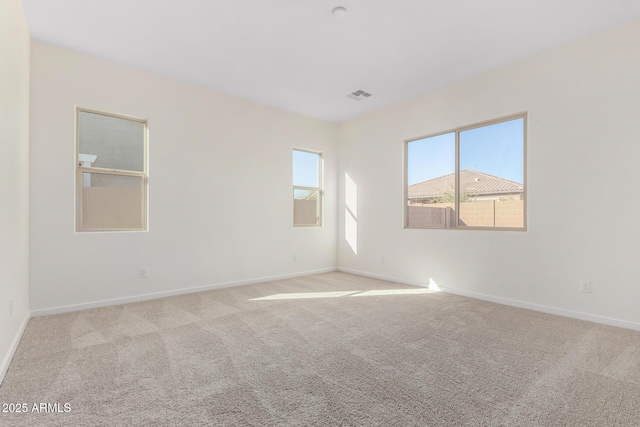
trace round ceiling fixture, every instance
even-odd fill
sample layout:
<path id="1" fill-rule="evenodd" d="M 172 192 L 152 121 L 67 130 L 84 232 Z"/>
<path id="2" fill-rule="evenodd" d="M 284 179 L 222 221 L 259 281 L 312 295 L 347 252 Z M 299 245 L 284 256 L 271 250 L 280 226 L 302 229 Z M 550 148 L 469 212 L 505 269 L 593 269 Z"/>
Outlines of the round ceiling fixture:
<path id="1" fill-rule="evenodd" d="M 347 10 L 346 8 L 341 6 L 337 6 L 332 10 L 332 14 L 337 18 L 344 18 L 347 12 Z"/>

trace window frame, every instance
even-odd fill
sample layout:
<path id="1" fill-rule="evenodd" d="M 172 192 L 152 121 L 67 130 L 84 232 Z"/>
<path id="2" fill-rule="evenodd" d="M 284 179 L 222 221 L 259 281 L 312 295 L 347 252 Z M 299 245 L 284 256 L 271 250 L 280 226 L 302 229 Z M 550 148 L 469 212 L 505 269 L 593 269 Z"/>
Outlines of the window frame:
<path id="1" fill-rule="evenodd" d="M 295 228 L 320 228 L 324 227 L 324 183 L 323 181 L 324 157 L 322 152 L 312 150 L 293 147 L 291 152 L 292 154 L 292 171 L 291 175 L 292 179 L 292 226 Z M 295 151 L 304 152 L 318 155 L 318 179 L 319 187 L 297 186 L 293 183 L 293 152 Z M 318 191 L 318 224 L 295 224 L 295 190 L 315 191 Z"/>
<path id="2" fill-rule="evenodd" d="M 144 232 L 148 231 L 148 120 L 136 117 L 76 106 L 75 109 L 75 165 L 76 173 L 75 204 L 76 222 L 75 233 L 97 232 L 99 233 L 106 232 Z M 143 171 L 136 171 L 118 169 L 94 167 L 86 167 L 81 165 L 80 154 L 80 113 L 87 113 L 99 115 L 141 123 L 144 127 L 143 136 Z M 138 228 L 91 228 L 83 227 L 83 190 L 84 186 L 83 173 L 135 177 L 140 177 L 142 187 L 141 196 L 141 219 L 142 227 Z"/>
<path id="3" fill-rule="evenodd" d="M 409 227 L 408 182 L 408 145 L 413 142 L 443 135 L 451 133 L 455 133 L 455 180 L 455 210 L 456 214 L 453 227 L 443 229 L 445 230 L 469 230 L 492 231 L 527 231 L 527 203 L 528 205 L 527 162 L 528 111 L 513 114 L 458 127 L 448 130 L 405 140 L 403 144 L 404 148 L 403 207 L 403 228 L 413 230 L 442 230 L 442 228 L 431 228 Z M 460 133 L 471 130 L 515 120 L 523 118 L 523 191 L 522 195 L 523 201 L 523 227 L 498 227 L 476 226 L 460 226 L 460 137 Z"/>

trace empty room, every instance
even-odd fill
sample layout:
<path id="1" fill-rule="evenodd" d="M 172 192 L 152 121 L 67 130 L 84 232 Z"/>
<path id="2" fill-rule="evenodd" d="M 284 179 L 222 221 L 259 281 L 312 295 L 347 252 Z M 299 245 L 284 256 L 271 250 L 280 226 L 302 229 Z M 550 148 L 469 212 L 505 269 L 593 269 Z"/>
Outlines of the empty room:
<path id="1" fill-rule="evenodd" d="M 205 0 L 182 2 L 139 0 L 0 0 L 0 425 L 5 426 L 639 426 L 640 418 L 640 203 L 634 192 L 640 166 L 640 3 L 636 0 L 443 1 L 419 0 Z"/>

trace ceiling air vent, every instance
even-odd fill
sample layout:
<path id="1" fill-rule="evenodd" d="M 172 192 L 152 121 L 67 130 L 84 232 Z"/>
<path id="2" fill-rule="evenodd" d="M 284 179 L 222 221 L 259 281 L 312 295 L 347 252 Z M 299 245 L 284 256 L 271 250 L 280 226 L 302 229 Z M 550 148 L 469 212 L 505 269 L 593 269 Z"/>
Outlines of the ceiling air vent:
<path id="1" fill-rule="evenodd" d="M 360 101 L 369 97 L 373 95 L 368 93 L 361 90 L 359 90 L 347 95 L 348 98 L 358 101 Z"/>

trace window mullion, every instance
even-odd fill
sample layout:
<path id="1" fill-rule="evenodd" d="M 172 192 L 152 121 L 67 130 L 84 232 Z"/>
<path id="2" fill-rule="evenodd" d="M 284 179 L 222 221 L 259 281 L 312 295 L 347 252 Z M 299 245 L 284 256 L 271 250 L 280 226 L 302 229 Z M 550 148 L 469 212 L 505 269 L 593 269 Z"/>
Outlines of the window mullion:
<path id="1" fill-rule="evenodd" d="M 299 186 L 295 186 L 294 184 L 293 189 L 296 190 L 302 190 L 315 191 L 322 192 L 321 188 L 319 187 L 313 187 Z"/>
<path id="2" fill-rule="evenodd" d="M 88 167 L 78 166 L 78 170 L 81 172 L 96 174 L 118 175 L 122 175 L 138 177 L 145 178 L 145 172 L 114 169 L 110 169 L 95 167 Z"/>

